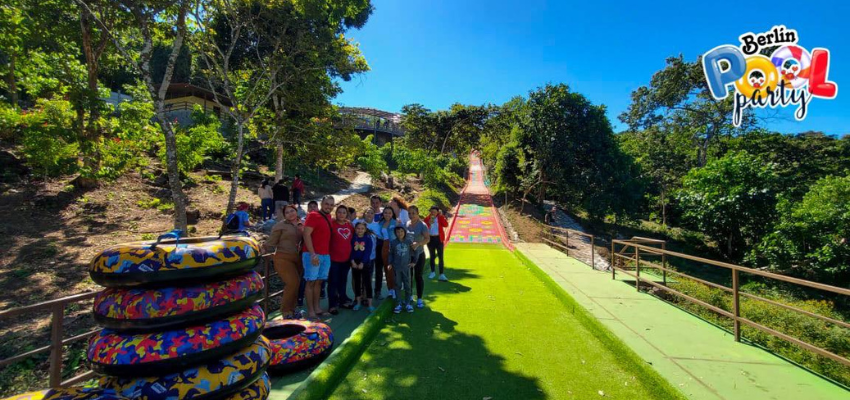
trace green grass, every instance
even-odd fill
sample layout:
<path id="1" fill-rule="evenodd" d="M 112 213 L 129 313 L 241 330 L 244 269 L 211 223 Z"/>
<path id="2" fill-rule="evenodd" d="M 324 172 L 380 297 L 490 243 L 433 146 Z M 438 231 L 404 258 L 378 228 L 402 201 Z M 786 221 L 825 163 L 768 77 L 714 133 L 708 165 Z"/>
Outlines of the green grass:
<path id="1" fill-rule="evenodd" d="M 537 276 L 508 251 L 493 246 L 453 245 L 447 249 L 447 274 L 452 281 L 445 284 L 426 280 L 427 307 L 412 314 L 405 313 L 393 316 L 334 393 L 332 399 L 436 398 L 457 399 L 507 398 L 538 399 L 548 398 L 571 399 L 615 398 L 624 399 L 658 399 L 681 398 L 677 391 L 646 366 L 636 365 L 636 357 L 600 325 L 588 327 L 584 310 L 561 299 Z"/>
<path id="2" fill-rule="evenodd" d="M 391 313 L 391 303 L 383 302 L 373 314 L 358 328 L 352 334 L 346 341 L 325 360 L 321 366 L 314 371 L 300 387 L 293 392 L 290 399 L 301 400 L 323 399 L 327 397 L 337 384 L 344 378 L 346 373 L 357 360 L 368 343 L 374 339 L 384 322 Z"/>

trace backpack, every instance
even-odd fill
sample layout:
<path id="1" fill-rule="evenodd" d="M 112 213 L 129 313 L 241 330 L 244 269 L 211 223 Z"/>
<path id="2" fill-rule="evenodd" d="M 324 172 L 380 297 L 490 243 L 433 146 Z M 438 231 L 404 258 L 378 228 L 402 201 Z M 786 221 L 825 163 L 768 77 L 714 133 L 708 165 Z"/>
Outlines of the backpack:
<path id="1" fill-rule="evenodd" d="M 237 214 L 233 213 L 228 216 L 226 223 L 226 228 L 229 230 L 238 230 L 239 228 L 239 218 Z"/>

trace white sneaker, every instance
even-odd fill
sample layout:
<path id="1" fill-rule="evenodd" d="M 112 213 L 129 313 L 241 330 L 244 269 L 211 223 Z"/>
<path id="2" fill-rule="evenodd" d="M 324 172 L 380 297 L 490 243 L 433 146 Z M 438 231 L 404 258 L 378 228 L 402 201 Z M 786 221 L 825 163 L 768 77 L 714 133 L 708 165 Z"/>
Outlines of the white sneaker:
<path id="1" fill-rule="evenodd" d="M 440 274 L 439 279 L 439 281 L 448 281 L 447 276 L 446 278 L 445 274 Z"/>
<path id="2" fill-rule="evenodd" d="M 436 277 L 436 273 L 432 271 L 428 276 L 428 279 L 434 279 Z"/>

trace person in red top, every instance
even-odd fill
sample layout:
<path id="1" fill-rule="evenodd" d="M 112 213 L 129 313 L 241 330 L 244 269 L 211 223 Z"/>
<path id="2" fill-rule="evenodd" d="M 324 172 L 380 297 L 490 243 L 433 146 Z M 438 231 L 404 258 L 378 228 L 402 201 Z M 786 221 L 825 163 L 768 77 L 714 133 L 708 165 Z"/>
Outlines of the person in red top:
<path id="1" fill-rule="evenodd" d="M 442 214 L 441 210 L 436 205 L 430 208 L 430 215 L 423 220 L 428 227 L 430 234 L 430 239 L 427 245 L 430 256 L 430 264 L 431 272 L 428 279 L 433 279 L 436 275 L 435 270 L 436 258 L 439 257 L 439 281 L 447 281 L 444 271 L 444 244 L 446 240 L 445 231 L 448 226 L 448 222 Z"/>
<path id="2" fill-rule="evenodd" d="M 300 208 L 301 202 L 301 197 L 304 192 L 304 185 L 301 179 L 299 174 L 296 174 L 291 186 L 293 202 L 296 206 Z"/>
<path id="3" fill-rule="evenodd" d="M 346 295 L 347 283 L 347 279 L 350 268 L 350 255 L 352 250 L 351 239 L 354 234 L 354 229 L 348 218 L 348 207 L 341 205 L 336 210 L 335 216 L 336 218 L 331 224 L 331 245 L 330 249 L 331 263 L 328 284 L 328 295 L 329 313 L 333 315 L 338 314 L 338 306 L 343 305 L 350 308 L 350 304 L 342 304 L 348 299 Z"/>
<path id="4" fill-rule="evenodd" d="M 332 196 L 326 196 L 322 199 L 321 210 L 309 213 L 304 223 L 303 234 L 303 249 L 302 262 L 304 269 L 304 278 L 306 282 L 305 295 L 307 302 L 308 318 L 314 319 L 326 313 L 321 310 L 319 303 L 322 282 L 328 278 L 331 260 L 330 252 L 331 236 L 331 226 L 330 213 L 333 209 L 335 201 Z"/>

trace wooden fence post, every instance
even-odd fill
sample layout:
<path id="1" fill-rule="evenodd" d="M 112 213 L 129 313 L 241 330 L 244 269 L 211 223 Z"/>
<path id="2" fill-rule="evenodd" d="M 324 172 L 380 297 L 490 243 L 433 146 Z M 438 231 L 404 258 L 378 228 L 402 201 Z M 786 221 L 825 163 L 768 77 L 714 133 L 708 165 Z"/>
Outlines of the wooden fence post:
<path id="1" fill-rule="evenodd" d="M 51 348 L 49 368 L 49 384 L 51 388 L 56 388 L 60 387 L 62 381 L 63 337 L 63 322 L 65 303 L 58 303 L 53 306 L 52 312 L 51 331 Z"/>

